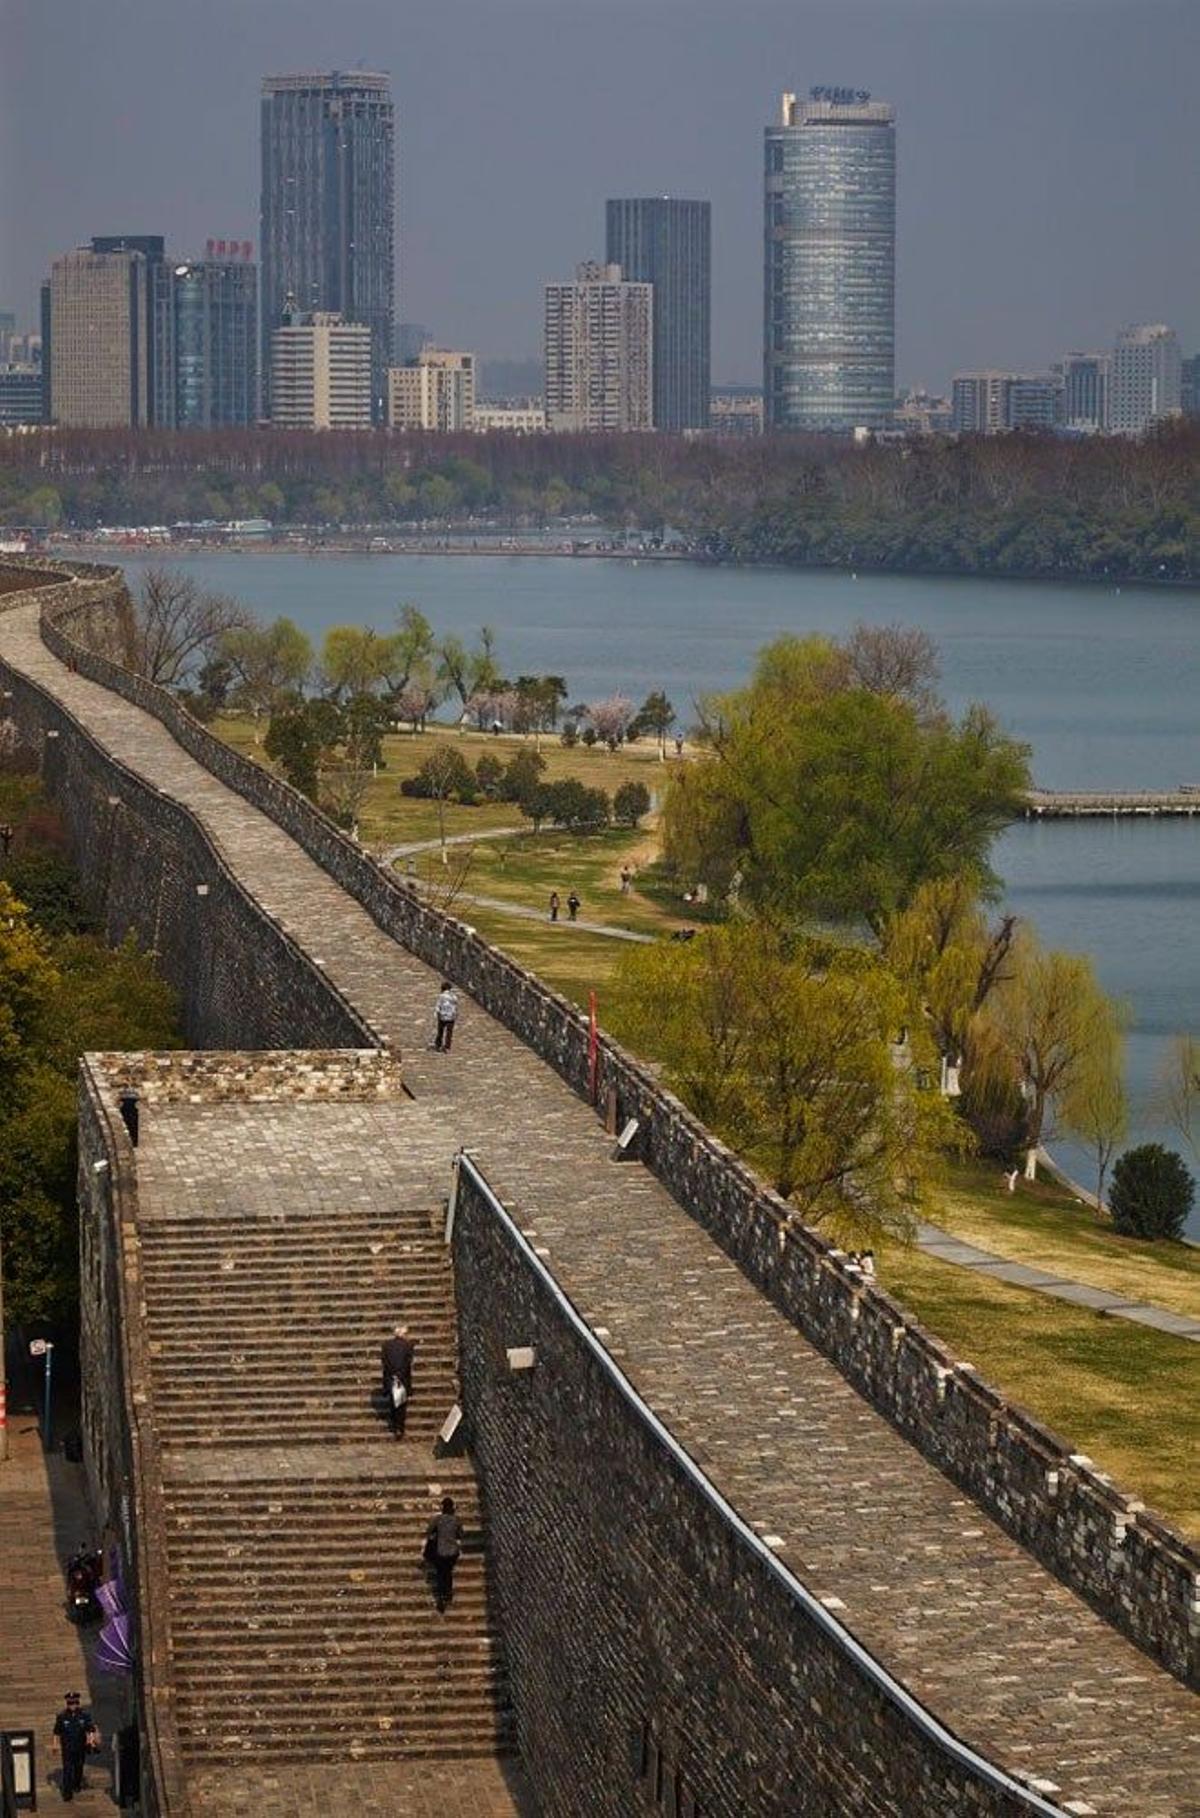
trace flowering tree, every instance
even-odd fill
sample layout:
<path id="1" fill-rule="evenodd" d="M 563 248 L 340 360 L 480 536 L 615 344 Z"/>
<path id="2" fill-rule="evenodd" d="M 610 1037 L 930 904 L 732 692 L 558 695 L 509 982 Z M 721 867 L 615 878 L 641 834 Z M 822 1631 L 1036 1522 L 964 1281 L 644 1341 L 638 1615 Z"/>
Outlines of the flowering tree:
<path id="1" fill-rule="evenodd" d="M 608 746 L 610 751 L 615 751 L 625 738 L 634 715 L 633 705 L 629 698 L 619 693 L 602 700 L 587 705 L 586 716 L 598 739 Z"/>

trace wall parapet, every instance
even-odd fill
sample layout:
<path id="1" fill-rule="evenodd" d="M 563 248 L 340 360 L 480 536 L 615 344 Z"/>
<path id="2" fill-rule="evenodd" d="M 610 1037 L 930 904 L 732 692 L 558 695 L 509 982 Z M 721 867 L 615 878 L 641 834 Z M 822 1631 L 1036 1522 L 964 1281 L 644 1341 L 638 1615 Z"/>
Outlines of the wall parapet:
<path id="1" fill-rule="evenodd" d="M 591 1076 L 586 1018 L 572 1004 L 478 937 L 468 925 L 425 904 L 292 787 L 221 742 L 166 691 L 133 674 L 84 640 L 97 611 L 90 593 L 84 609 L 69 584 L 41 590 L 42 638 L 65 663 L 153 714 L 204 767 L 277 823 L 397 941 L 463 989 L 546 1061 L 581 1097 L 614 1095 L 619 1119 L 638 1118 L 640 1157 L 678 1201 L 772 1301 L 902 1433 L 1071 1588 L 1185 1683 L 1200 1684 L 1200 1553 L 1051 1432 L 985 1383 L 882 1289 L 857 1277 L 838 1250 L 798 1221 L 791 1206 L 770 1190 L 637 1062 L 606 1035 L 600 1038 L 595 1081 Z M 112 579 L 110 599 L 118 601 L 121 584 Z"/>
<path id="2" fill-rule="evenodd" d="M 86 1058 L 81 1065 L 79 1100 L 79 1198 L 91 1215 L 81 1220 L 81 1276 L 90 1289 L 90 1329 L 84 1329 L 84 1422 L 91 1496 L 107 1528 L 121 1532 L 139 1648 L 136 1663 L 141 1749 L 141 1806 L 149 1818 L 191 1818 L 175 1718 L 168 1588 L 166 1580 L 166 1513 L 162 1490 L 161 1452 L 154 1413 L 148 1341 L 142 1316 L 140 1246 L 137 1224 L 137 1180 L 132 1147 L 111 1089 Z M 117 1380 L 116 1400 L 107 1400 L 114 1374 Z"/>

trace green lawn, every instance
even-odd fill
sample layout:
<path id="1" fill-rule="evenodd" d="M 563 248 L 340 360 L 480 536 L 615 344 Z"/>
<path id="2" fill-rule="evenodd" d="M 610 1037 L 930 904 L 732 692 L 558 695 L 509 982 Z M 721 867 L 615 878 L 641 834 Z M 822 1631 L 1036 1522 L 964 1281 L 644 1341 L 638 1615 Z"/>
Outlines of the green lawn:
<path id="1" fill-rule="evenodd" d="M 957 1236 L 1005 1257 L 1046 1269 L 1080 1281 L 1200 1318 L 1200 1250 L 1182 1244 L 1145 1242 L 1116 1236 L 1110 1223 L 1051 1181 L 1019 1182 L 1016 1193 L 1009 1195 L 999 1167 L 973 1163 L 954 1167 L 930 1217 Z"/>
<path id="2" fill-rule="evenodd" d="M 1135 1494 L 1184 1531 L 1200 1538 L 1200 1398 L 1196 1393 L 1198 1370 L 1197 1348 L 1191 1344 L 993 1281 L 910 1249 L 884 1245 L 876 1255 L 880 1282 L 962 1358 L 1108 1473 L 1121 1489 Z"/>

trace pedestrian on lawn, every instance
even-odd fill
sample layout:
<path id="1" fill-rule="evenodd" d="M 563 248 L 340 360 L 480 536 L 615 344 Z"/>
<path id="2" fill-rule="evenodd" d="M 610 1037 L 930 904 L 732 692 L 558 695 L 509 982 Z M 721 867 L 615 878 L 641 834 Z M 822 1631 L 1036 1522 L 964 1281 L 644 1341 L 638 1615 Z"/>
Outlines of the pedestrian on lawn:
<path id="1" fill-rule="evenodd" d="M 581 905 L 581 900 L 573 889 L 568 897 L 567 902 L 569 916 L 569 920 L 574 923 L 577 920 L 578 912 Z"/>
<path id="2" fill-rule="evenodd" d="M 558 892 L 552 889 L 549 899 L 549 918 L 551 922 L 557 922 L 559 915 L 560 901 Z"/>

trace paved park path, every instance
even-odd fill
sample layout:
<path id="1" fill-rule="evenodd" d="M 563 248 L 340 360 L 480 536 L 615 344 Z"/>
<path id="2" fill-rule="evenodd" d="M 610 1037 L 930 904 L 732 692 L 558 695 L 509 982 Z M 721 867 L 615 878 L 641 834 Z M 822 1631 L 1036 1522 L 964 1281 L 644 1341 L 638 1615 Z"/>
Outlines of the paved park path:
<path id="1" fill-rule="evenodd" d="M 564 1289 L 606 1340 L 639 1391 L 748 1522 L 783 1538 L 779 1556 L 891 1672 L 954 1732 L 1006 1770 L 1030 1779 L 1071 1814 L 1137 1818 L 1200 1818 L 1200 1702 L 1062 1585 L 905 1441 L 769 1303 L 643 1167 L 609 1161 L 610 1143 L 594 1115 L 532 1051 L 466 998 L 451 1056 L 428 1050 L 437 976 L 389 937 L 277 827 L 189 758 L 156 720 L 62 666 L 40 643 L 35 602 L 0 614 L 0 658 L 42 682 L 118 757 L 197 813 L 245 885 L 326 968 L 344 993 L 400 1049 L 407 1085 L 444 1131 L 445 1165 L 461 1143 L 473 1148 L 485 1173 L 535 1230 Z"/>
<path id="2" fill-rule="evenodd" d="M 1200 1342 L 1200 1319 L 1155 1305 L 1136 1301 L 1107 1288 L 1080 1282 L 1018 1260 L 993 1254 L 930 1223 L 920 1222 L 917 1231 L 917 1247 L 934 1258 L 1014 1286 L 1024 1288 L 1111 1317 L 1125 1320 L 1192 1342 Z"/>

